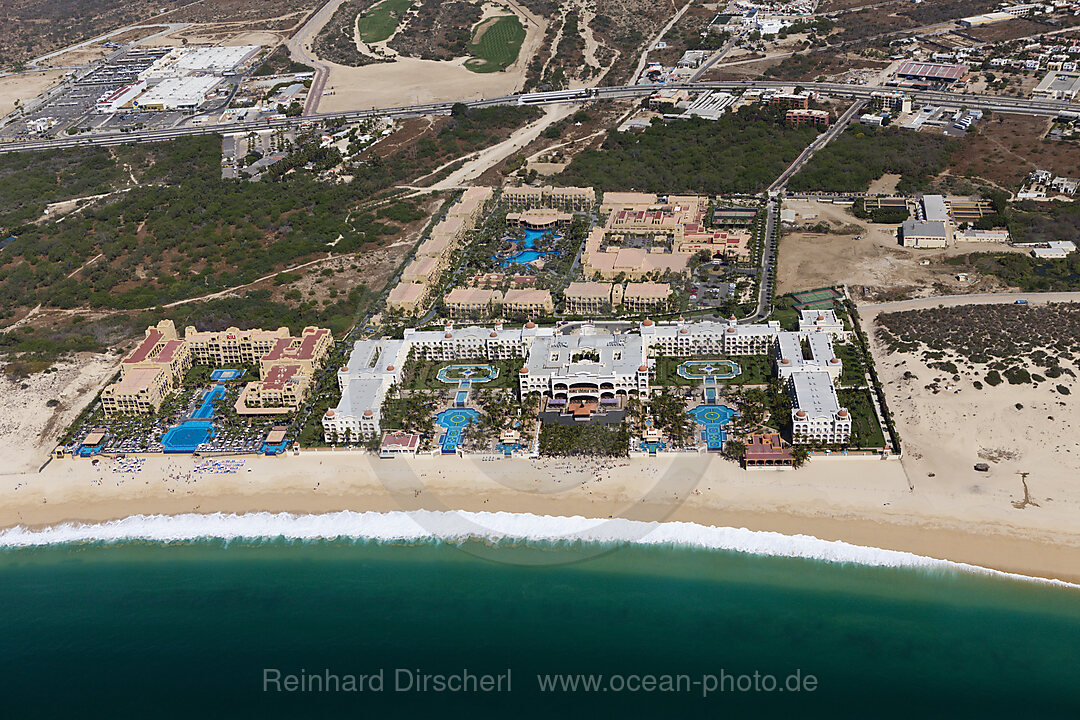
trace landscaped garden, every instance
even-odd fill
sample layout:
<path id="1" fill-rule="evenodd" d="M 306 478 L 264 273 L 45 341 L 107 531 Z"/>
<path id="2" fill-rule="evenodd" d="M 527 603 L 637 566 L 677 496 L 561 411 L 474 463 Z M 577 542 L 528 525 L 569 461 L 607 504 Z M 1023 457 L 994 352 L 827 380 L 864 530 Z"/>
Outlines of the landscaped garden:
<path id="1" fill-rule="evenodd" d="M 774 374 L 768 355 L 743 355 L 731 358 L 721 356 L 706 356 L 690 360 L 663 356 L 657 358 L 656 384 L 663 386 L 700 386 L 704 379 L 687 377 L 694 374 L 685 370 L 698 370 L 711 366 L 716 368 L 718 374 L 713 376 L 722 383 L 742 385 L 765 385 Z M 730 378 L 723 377 L 731 371 L 728 362 L 738 366 L 739 372 Z M 680 373 L 679 368 L 685 366 L 684 372 Z"/>

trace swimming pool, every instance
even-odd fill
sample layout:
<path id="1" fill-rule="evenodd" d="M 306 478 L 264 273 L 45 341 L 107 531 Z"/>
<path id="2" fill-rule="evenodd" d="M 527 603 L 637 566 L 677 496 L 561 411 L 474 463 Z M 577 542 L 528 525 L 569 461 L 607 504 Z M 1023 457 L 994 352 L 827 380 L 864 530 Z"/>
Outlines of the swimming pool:
<path id="1" fill-rule="evenodd" d="M 546 255 L 558 254 L 557 250 L 541 251 L 534 250 L 536 241 L 551 231 L 546 230 L 524 229 L 524 238 L 519 246 L 523 249 L 511 256 L 502 260 L 499 265 L 504 267 L 515 264 L 526 264 L 540 259 Z M 552 233 L 556 242 L 563 236 L 559 233 Z"/>
<path id="2" fill-rule="evenodd" d="M 677 375 L 690 380 L 720 380 L 733 378 L 741 373 L 741 369 L 737 363 L 729 360 L 690 360 L 680 364 L 677 369 Z"/>
<path id="3" fill-rule="evenodd" d="M 462 430 L 469 425 L 478 421 L 481 414 L 476 410 L 471 408 L 450 408 L 437 414 L 434 419 L 438 425 L 446 429 L 446 432 L 441 439 L 441 453 L 450 454 L 456 452 L 456 448 L 461 441 Z"/>
<path id="4" fill-rule="evenodd" d="M 215 412 L 214 403 L 216 399 L 224 397 L 226 391 L 224 384 L 218 384 L 204 394 L 200 407 L 189 417 L 201 420 L 211 418 Z"/>
<path id="5" fill-rule="evenodd" d="M 245 373 L 245 369 L 214 369 L 211 374 L 210 379 L 215 381 L 220 380 L 235 380 L 241 378 Z"/>
<path id="6" fill-rule="evenodd" d="M 196 451 L 199 445 L 212 439 L 214 435 L 214 430 L 211 422 L 203 420 L 196 420 L 182 423 L 172 428 L 164 434 L 161 441 L 163 453 L 190 453 Z"/>
<path id="7" fill-rule="evenodd" d="M 723 429 L 736 414 L 735 410 L 724 405 L 702 404 L 688 411 L 694 421 L 703 427 L 701 437 L 709 451 L 720 451 L 726 440 L 726 434 Z"/>

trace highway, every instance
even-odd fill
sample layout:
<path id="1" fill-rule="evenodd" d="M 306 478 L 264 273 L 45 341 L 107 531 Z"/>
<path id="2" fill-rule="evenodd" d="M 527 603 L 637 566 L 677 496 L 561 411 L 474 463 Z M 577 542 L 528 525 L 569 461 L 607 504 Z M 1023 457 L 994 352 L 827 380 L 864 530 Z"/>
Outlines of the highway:
<path id="1" fill-rule="evenodd" d="M 443 102 L 332 113 L 320 113 L 292 118 L 280 118 L 121 133 L 88 134 L 44 140 L 0 143 L 0 152 L 29 151 L 99 145 L 103 146 L 139 142 L 157 142 L 191 135 L 239 133 L 263 129 L 292 127 L 334 118 L 356 120 L 377 116 L 396 118 L 448 114 L 455 102 Z M 904 91 L 917 102 L 1030 115 L 1055 117 L 1065 112 L 1080 114 L 1080 104 L 1056 100 L 1028 99 L 934 91 Z M 695 90 L 728 90 L 780 88 L 793 86 L 791 82 L 755 80 L 671 83 L 662 86 L 652 85 L 617 86 L 593 88 L 588 97 L 568 98 L 557 93 L 529 93 L 535 105 L 588 102 L 603 99 L 627 99 L 648 96 L 661 87 Z M 880 87 L 827 83 L 809 82 L 798 84 L 804 89 L 833 96 L 868 101 L 872 93 L 888 89 Z M 520 94 L 476 100 L 462 100 L 462 104 L 473 107 L 519 104 Z"/>

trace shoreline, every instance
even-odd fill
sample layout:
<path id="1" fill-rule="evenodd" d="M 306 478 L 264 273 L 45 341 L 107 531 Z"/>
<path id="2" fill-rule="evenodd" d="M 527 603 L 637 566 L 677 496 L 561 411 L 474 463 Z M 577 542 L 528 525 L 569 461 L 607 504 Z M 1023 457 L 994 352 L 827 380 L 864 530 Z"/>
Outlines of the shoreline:
<path id="1" fill-rule="evenodd" d="M 509 540 L 513 542 L 598 547 L 604 555 L 611 546 L 631 545 L 734 552 L 756 556 L 814 560 L 836 564 L 854 564 L 871 567 L 943 569 L 1004 579 L 1080 589 L 1080 583 L 1018 573 L 907 552 L 828 540 L 804 534 L 794 535 L 682 521 L 647 523 L 617 519 L 612 523 L 600 518 L 543 515 L 497 511 L 344 511 L 310 514 L 256 512 L 165 515 L 133 515 L 118 520 L 91 524 L 69 523 L 37 529 L 11 528 L 0 531 L 0 550 L 14 550 L 80 544 L 122 544 L 129 541 L 165 544 L 220 540 L 226 543 L 282 539 L 289 541 L 336 541 L 342 539 L 388 543 L 491 541 Z"/>
<path id="2" fill-rule="evenodd" d="M 706 526 L 778 533 L 900 552 L 1034 578 L 1080 583 L 1080 536 L 1072 510 L 1028 512 L 986 497 L 978 506 L 925 489 L 909 490 L 902 463 L 878 460 L 815 461 L 797 472 L 747 472 L 713 456 L 593 461 L 540 460 L 480 461 L 458 458 L 379 459 L 358 453 L 248 458 L 240 473 L 190 476 L 196 461 L 185 457 L 150 457 L 139 472 L 116 474 L 105 460 L 98 471 L 87 460 L 54 460 L 43 473 L 0 477 L 0 528 L 40 529 L 70 523 L 102 523 L 139 515 L 286 513 L 308 515 L 338 512 L 445 510 L 518 513 L 553 517 L 618 518 L 648 522 L 684 521 Z"/>

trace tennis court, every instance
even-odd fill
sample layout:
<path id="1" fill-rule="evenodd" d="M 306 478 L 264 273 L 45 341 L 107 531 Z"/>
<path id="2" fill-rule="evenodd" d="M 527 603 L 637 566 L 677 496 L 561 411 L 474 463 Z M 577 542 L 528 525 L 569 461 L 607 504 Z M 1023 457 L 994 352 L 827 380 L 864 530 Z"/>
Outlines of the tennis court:
<path id="1" fill-rule="evenodd" d="M 816 288 L 818 289 L 793 293 L 791 295 L 795 301 L 797 309 L 830 309 L 834 307 L 836 301 L 843 297 L 841 293 L 832 288 Z"/>

